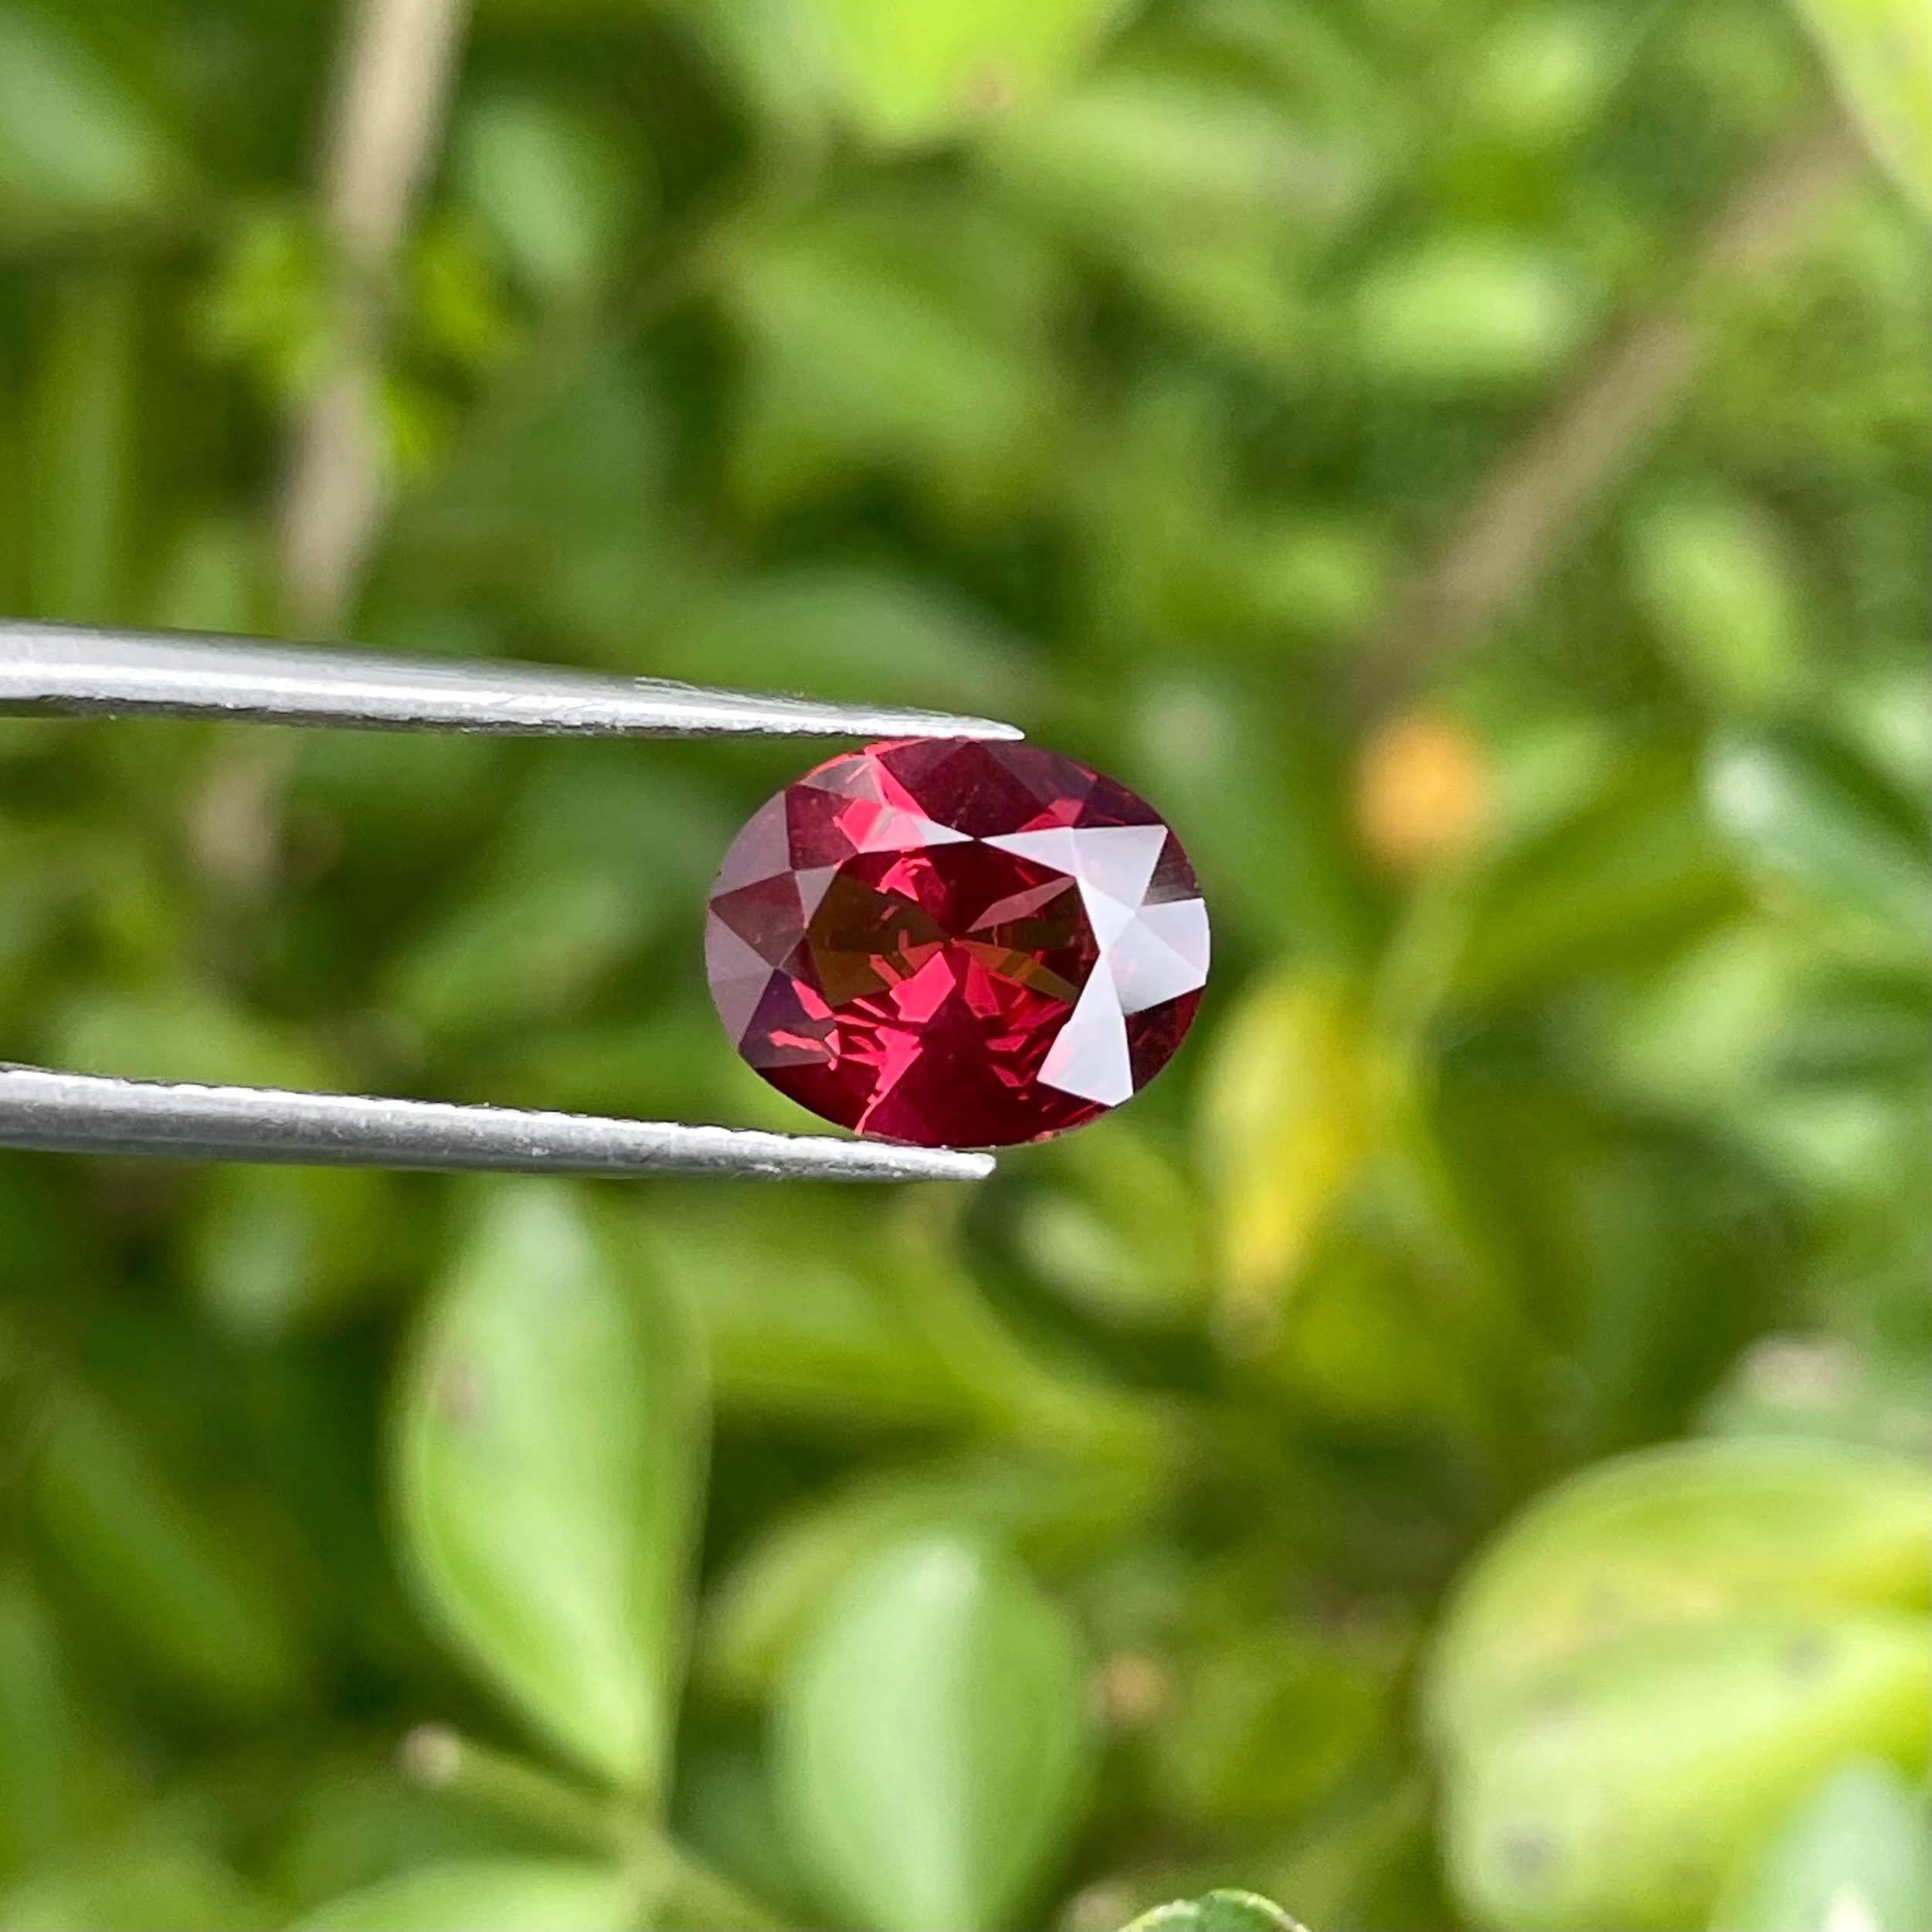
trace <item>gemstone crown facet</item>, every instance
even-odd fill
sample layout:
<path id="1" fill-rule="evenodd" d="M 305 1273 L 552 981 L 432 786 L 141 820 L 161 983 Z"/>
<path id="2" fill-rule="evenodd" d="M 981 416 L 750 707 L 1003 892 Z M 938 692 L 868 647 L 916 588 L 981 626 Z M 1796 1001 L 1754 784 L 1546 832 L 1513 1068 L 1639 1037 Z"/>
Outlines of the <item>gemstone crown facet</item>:
<path id="1" fill-rule="evenodd" d="M 823 1118 L 878 1137 L 932 1146 L 992 1146 L 1044 1138 L 1081 1124 L 1137 1092 L 1171 1057 L 1194 1016 L 1209 966 L 1208 918 L 1197 879 L 1177 838 L 1143 801 L 1111 779 L 1026 742 L 904 739 L 829 759 L 760 807 L 728 851 L 710 899 L 705 944 L 708 977 L 721 1018 L 743 1057 L 767 1081 Z"/>

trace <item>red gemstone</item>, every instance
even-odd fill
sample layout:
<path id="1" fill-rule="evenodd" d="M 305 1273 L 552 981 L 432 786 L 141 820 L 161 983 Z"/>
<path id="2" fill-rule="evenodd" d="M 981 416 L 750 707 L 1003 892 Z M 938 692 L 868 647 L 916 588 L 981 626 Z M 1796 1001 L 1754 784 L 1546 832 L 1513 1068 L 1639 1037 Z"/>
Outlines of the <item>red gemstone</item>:
<path id="1" fill-rule="evenodd" d="M 1171 1058 L 1193 1017 L 1208 969 L 1208 922 L 1197 879 L 1178 841 L 1148 805 L 1120 785 L 1069 759 L 1024 743 L 905 739 L 830 759 L 766 803 L 727 854 L 710 900 L 705 958 L 713 997 L 728 1031 L 748 1062 L 773 1085 L 827 1119 L 882 1138 L 938 1146 L 998 1146 L 1047 1137 L 1084 1122 L 1133 1095 Z"/>

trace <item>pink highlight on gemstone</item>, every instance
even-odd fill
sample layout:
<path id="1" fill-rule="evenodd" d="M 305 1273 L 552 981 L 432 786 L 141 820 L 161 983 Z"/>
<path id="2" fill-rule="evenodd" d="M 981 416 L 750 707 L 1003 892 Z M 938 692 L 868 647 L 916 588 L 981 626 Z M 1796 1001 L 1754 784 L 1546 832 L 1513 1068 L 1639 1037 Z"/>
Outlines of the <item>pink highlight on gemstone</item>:
<path id="1" fill-rule="evenodd" d="M 708 905 L 705 963 L 715 1005 L 739 1052 L 765 1079 L 822 1117 L 874 1136 L 929 1146 L 993 1146 L 1045 1138 L 1087 1122 L 1144 1087 L 1172 1055 L 1191 1022 L 1208 972 L 1209 925 L 1197 881 L 1177 839 L 1143 800 L 1074 761 L 1024 743 L 910 739 L 885 742 L 827 760 L 759 810 L 727 852 Z"/>

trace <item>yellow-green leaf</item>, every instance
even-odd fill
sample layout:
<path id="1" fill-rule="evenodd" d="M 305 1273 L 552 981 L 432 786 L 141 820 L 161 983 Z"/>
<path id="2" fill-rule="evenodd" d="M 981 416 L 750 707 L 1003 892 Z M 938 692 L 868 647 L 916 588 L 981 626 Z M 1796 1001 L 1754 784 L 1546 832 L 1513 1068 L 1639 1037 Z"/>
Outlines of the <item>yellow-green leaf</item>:
<path id="1" fill-rule="evenodd" d="M 1704 1923 L 1727 1873 L 1835 1761 L 1868 1754 L 1919 1769 L 1926 1757 L 1925 1707 L 1932 1683 L 1924 1618 L 1907 1613 L 1767 1614 L 1742 1620 L 1634 1630 L 1545 1676 L 1534 1698 L 1502 1721 L 1472 1727 L 1449 1759 L 1444 1833 L 1452 1884 L 1475 1920 L 1509 1932 L 1598 1932 L 1608 1927 L 1668 1932 Z"/>
<path id="2" fill-rule="evenodd" d="M 1453 1599 L 1426 1684 L 1430 1718 L 1438 1737 L 1455 1740 L 1498 1723 L 1567 1659 L 1646 1626 L 1708 1623 L 1747 1615 L 1876 1609 L 1923 1610 L 1932 1550 L 1924 1472 L 1910 1461 L 1835 1443 L 1758 1440 L 1690 1444 L 1628 1457 L 1588 1471 L 1544 1495 L 1479 1560 Z"/>
<path id="3" fill-rule="evenodd" d="M 1861 1761 L 1834 1774 L 1805 1802 L 1769 1845 L 1747 1861 L 1713 1919 L 1713 1932 L 1835 1932 L 1851 1926 L 1866 1932 L 1913 1932 L 1932 1923 L 1932 1845 L 1928 1845 L 1923 1803 L 1903 1778 L 1885 1764 Z"/>
<path id="4" fill-rule="evenodd" d="M 1359 1176 L 1375 1142 L 1387 1066 L 1348 990 L 1323 980 L 1294 977 L 1262 985 L 1224 1023 L 1208 1075 L 1206 1127 L 1211 1170 L 1220 1193 L 1220 1274 L 1224 1293 L 1237 1311 L 1263 1309 L 1299 1275 L 1323 1222 Z"/>
<path id="5" fill-rule="evenodd" d="M 1918 0 L 1795 0 L 1800 16 L 1812 34 L 1876 156 L 1920 201 L 1932 201 L 1932 13 Z"/>
<path id="6" fill-rule="evenodd" d="M 1120 8 L 1119 0 L 820 0 L 834 64 L 851 118 L 874 141 L 891 145 L 944 138 L 1044 90 L 1072 70 Z"/>

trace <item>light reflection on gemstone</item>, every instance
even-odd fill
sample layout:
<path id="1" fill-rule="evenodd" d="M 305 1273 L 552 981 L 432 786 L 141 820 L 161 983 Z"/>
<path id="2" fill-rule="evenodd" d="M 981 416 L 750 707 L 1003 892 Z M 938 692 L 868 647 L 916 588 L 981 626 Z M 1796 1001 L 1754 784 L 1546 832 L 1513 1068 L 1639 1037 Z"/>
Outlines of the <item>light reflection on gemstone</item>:
<path id="1" fill-rule="evenodd" d="M 1191 1022 L 1209 966 L 1208 920 L 1195 876 L 1176 837 L 1138 796 L 1073 761 L 1024 743 L 926 739 L 890 741 L 827 760 L 759 810 L 727 853 L 711 896 L 706 934 L 707 972 L 721 1019 L 745 1058 L 769 1082 L 823 1117 L 874 1136 L 929 1145 L 990 1146 L 1043 1138 L 1081 1124 L 1130 1097 L 1167 1061 Z"/>

